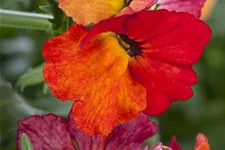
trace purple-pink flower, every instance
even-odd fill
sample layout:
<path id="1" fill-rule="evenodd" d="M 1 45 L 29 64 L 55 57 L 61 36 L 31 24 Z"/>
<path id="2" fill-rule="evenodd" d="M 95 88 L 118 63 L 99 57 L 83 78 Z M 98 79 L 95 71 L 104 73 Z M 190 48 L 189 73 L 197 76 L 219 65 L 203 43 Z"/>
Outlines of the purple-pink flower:
<path id="1" fill-rule="evenodd" d="M 157 133 L 158 129 L 157 125 L 152 121 L 151 122 L 145 114 L 140 114 L 138 117 L 131 121 L 118 126 L 114 130 L 110 136 L 106 137 L 99 135 L 95 135 L 89 136 L 82 132 L 76 125 L 71 114 L 70 113 L 68 117 L 68 121 L 66 121 L 62 118 L 53 114 L 46 114 L 48 115 L 39 116 L 35 115 L 25 119 L 18 122 L 17 143 L 17 149 L 21 150 L 21 136 L 24 132 L 27 135 L 34 149 L 35 150 L 69 150 L 73 150 L 77 149 L 73 143 L 73 139 L 75 140 L 80 150 L 133 150 L 140 150 L 144 141 L 148 138 L 152 136 Z"/>

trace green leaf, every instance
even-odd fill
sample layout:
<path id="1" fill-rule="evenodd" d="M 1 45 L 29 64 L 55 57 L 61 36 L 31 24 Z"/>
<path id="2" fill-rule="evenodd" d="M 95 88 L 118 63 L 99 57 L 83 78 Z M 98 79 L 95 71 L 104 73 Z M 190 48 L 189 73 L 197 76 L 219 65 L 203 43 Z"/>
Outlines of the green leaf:
<path id="1" fill-rule="evenodd" d="M 43 92 L 44 95 L 46 95 L 49 89 L 46 83 L 44 83 L 42 92 Z"/>
<path id="2" fill-rule="evenodd" d="M 53 7 L 52 6 L 48 4 L 49 5 L 39 6 L 39 8 L 46 12 L 50 14 L 53 14 Z"/>
<path id="3" fill-rule="evenodd" d="M 157 10 L 159 8 L 161 4 L 157 3 L 159 4 L 156 4 L 154 10 Z"/>
<path id="4" fill-rule="evenodd" d="M 21 146 L 22 150 L 33 150 L 32 144 L 31 143 L 28 137 L 24 132 L 21 136 Z"/>
<path id="5" fill-rule="evenodd" d="M 22 93 L 27 86 L 39 84 L 44 82 L 42 71 L 43 67 L 43 64 L 35 68 L 31 69 L 20 77 L 17 82 L 16 87 L 20 89 L 21 92 L 22 90 Z"/>
<path id="6" fill-rule="evenodd" d="M 68 25 L 67 23 L 67 21 L 68 23 L 67 18 L 62 10 L 58 7 L 58 3 L 54 0 L 47 0 L 49 4 L 44 6 L 42 6 L 38 7 L 46 12 L 50 13 L 54 17 L 53 19 L 49 19 L 49 23 L 50 22 L 52 23 L 52 27 L 53 33 L 52 31 L 52 36 L 58 35 L 65 31 L 66 30 Z M 71 24 L 70 22 L 69 24 Z"/>

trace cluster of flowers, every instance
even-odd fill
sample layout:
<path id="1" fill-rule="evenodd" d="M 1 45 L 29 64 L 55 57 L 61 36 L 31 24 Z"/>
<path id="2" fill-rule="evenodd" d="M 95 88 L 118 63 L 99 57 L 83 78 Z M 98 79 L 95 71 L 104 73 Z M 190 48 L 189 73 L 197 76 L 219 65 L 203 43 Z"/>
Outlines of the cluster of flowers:
<path id="1" fill-rule="evenodd" d="M 151 116 L 157 116 L 166 111 L 171 103 L 180 100 L 188 100 L 193 94 L 191 86 L 197 82 L 197 77 L 192 67 L 200 58 L 204 50 L 204 45 L 209 42 L 211 34 L 211 30 L 203 21 L 199 20 L 201 9 L 206 0 L 127 0 L 125 3 L 124 0 L 58 0 L 59 7 L 64 11 L 66 15 L 72 17 L 75 23 L 62 35 L 56 36 L 46 42 L 43 47 L 43 55 L 46 62 L 43 72 L 45 80 L 54 95 L 61 100 L 70 100 L 74 102 L 72 109 L 70 113 L 68 122 L 52 114 L 43 116 L 34 116 L 19 122 L 18 139 L 18 146 L 20 149 L 20 137 L 21 133 L 26 133 L 30 139 L 35 149 L 76 149 L 72 144 L 70 134 L 76 139 L 78 145 L 81 150 L 86 149 L 141 149 L 141 145 L 144 140 L 157 132 L 157 126 L 152 121 L 148 120 L 146 115 Z M 174 138 L 168 148 L 159 143 L 151 148 L 148 147 L 142 148 L 147 150 L 166 149 L 180 150 L 181 148 Z M 207 138 L 200 134 L 198 135 L 195 150 L 209 150 Z M 94 26 L 90 29 L 84 27 L 90 24 Z"/>

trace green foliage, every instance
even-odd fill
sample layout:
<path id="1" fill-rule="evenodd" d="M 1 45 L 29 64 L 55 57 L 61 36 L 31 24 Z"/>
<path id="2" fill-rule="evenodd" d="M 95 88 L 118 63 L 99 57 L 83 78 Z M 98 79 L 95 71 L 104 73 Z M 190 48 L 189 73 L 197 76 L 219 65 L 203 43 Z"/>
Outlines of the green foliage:
<path id="1" fill-rule="evenodd" d="M 39 66 L 31 69 L 27 72 L 21 76 L 17 82 L 16 87 L 20 89 L 21 92 L 23 92 L 26 87 L 32 85 L 41 84 L 39 83 L 44 83 L 43 74 L 42 75 L 43 64 Z M 47 91 L 47 89 L 44 85 L 45 89 L 44 87 L 44 93 L 48 92 Z"/>
<path id="2" fill-rule="evenodd" d="M 55 36 L 53 35 L 58 35 L 65 31 L 68 27 L 67 24 L 67 20 L 68 22 L 67 18 L 63 12 L 59 7 L 58 9 L 58 3 L 54 0 L 47 0 L 49 4 L 43 6 L 39 6 L 39 8 L 48 13 L 52 15 L 53 15 L 54 18 L 53 19 L 49 19 L 49 20 L 52 24 L 52 28 L 53 30 L 52 35 Z"/>
<path id="3" fill-rule="evenodd" d="M 33 148 L 31 142 L 30 142 L 28 137 L 24 132 L 21 136 L 21 146 L 22 150 L 33 150 Z"/>
<path id="4" fill-rule="evenodd" d="M 160 5 L 159 3 L 155 5 L 154 10 L 156 10 L 160 7 L 161 3 Z"/>

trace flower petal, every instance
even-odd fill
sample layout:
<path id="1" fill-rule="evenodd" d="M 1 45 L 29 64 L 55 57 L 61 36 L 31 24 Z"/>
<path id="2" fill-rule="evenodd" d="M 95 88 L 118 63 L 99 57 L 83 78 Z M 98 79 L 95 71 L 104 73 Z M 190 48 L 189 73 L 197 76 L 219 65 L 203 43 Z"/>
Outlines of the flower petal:
<path id="1" fill-rule="evenodd" d="M 47 149 L 51 149 L 62 150 L 64 149 L 75 150 L 75 148 L 72 142 L 69 131 L 67 129 L 67 123 L 61 118 L 53 114 L 47 114 L 49 115 L 39 116 L 32 116 L 18 122 L 18 126 L 19 128 L 17 132 L 17 146 L 18 150 L 22 149 L 21 148 L 21 136 L 24 132 L 26 134 L 31 142 L 34 149 L 34 150 Z"/>
<path id="2" fill-rule="evenodd" d="M 207 137 L 203 134 L 201 133 L 199 133 L 196 138 L 195 150 L 211 150 L 210 146 L 209 146 Z"/>
<path id="3" fill-rule="evenodd" d="M 112 16 L 117 14 L 122 8 L 124 5 L 124 0 L 58 0 L 59 6 L 66 14 L 68 16 L 72 17 L 75 22 L 79 24 L 86 25 L 90 24 L 91 23 L 96 23 L 100 21 L 108 18 Z"/>
<path id="4" fill-rule="evenodd" d="M 147 10 L 148 9 L 155 4 L 158 0 L 132 0 L 128 7 L 126 7 L 123 9 L 122 9 L 118 15 L 118 16 L 126 14 L 130 14 L 144 10 Z"/>
<path id="5" fill-rule="evenodd" d="M 82 42 L 83 46 L 96 35 L 102 32 L 111 31 L 122 34 L 125 34 L 139 44 L 141 55 L 131 58 L 129 62 L 129 68 L 135 78 L 147 88 L 147 107 L 144 112 L 150 115 L 158 115 L 166 110 L 172 102 L 182 99 L 185 100 L 189 99 L 193 94 L 192 89 L 189 87 L 197 82 L 197 78 L 195 73 L 192 69 L 192 65 L 198 61 L 204 50 L 204 45 L 208 43 L 212 33 L 209 27 L 204 22 L 199 20 L 187 13 L 182 13 L 170 12 L 166 10 L 159 10 L 155 11 L 141 12 L 130 15 L 127 15 L 103 21 L 93 27 L 91 31 L 87 34 Z M 118 29 L 114 26 L 121 26 Z M 150 18 L 152 19 L 145 19 Z"/>
<path id="6" fill-rule="evenodd" d="M 150 121 L 146 115 L 142 113 L 140 113 L 140 114 L 138 117 L 131 121 L 118 126 L 112 134 L 112 136 L 106 148 L 106 150 L 110 150 L 114 149 L 118 150 L 131 149 L 140 149 L 144 141 L 148 138 L 152 136 L 157 133 L 158 129 L 157 124 L 152 121 Z"/>
<path id="7" fill-rule="evenodd" d="M 143 12 L 136 15 L 130 19 L 126 21 L 126 29 L 128 36 L 138 42 L 142 52 L 148 54 L 148 56 L 159 60 L 165 61 L 174 65 L 181 66 L 190 66 L 198 61 L 203 52 L 203 46 L 208 43 L 210 38 L 211 32 L 210 28 L 202 21 L 198 20 L 191 15 L 184 13 L 169 12 L 165 10 L 160 10 L 156 11 L 148 12 Z M 145 21 L 145 18 L 152 18 L 148 21 Z M 140 21 L 142 23 L 140 26 Z M 139 22 L 139 24 L 136 23 Z"/>
<path id="8" fill-rule="evenodd" d="M 182 150 L 182 148 L 176 140 L 175 136 L 173 136 L 169 145 L 169 147 L 173 150 Z"/>
<path id="9" fill-rule="evenodd" d="M 44 67 L 44 77 L 48 85 L 52 90 L 53 94 L 58 98 L 62 100 L 70 100 L 75 101 L 72 112 L 77 125 L 83 131 L 88 134 L 94 134 L 98 133 L 107 136 L 116 125 L 132 119 L 138 115 L 146 106 L 146 89 L 135 80 L 133 78 L 130 74 L 127 68 L 129 57 L 123 48 L 119 44 L 114 35 L 110 33 L 102 34 L 93 39 L 89 44 L 80 49 L 79 46 L 81 38 L 89 32 L 82 27 L 74 24 L 67 32 L 46 42 L 43 48 L 43 52 L 46 60 L 48 62 Z"/>
<path id="10" fill-rule="evenodd" d="M 206 0 L 158 0 L 159 5 L 160 3 L 159 9 L 166 9 L 172 11 L 170 10 L 174 10 L 178 12 L 187 12 L 193 15 L 198 18 L 200 17 L 201 11 L 202 8 Z"/>
<path id="11" fill-rule="evenodd" d="M 71 134 L 73 136 L 77 143 L 80 150 L 101 150 L 105 148 L 106 146 L 107 138 L 103 136 L 95 134 L 90 136 L 82 132 L 77 126 L 74 121 L 72 112 L 70 112 L 68 116 L 68 127 Z"/>
<path id="12" fill-rule="evenodd" d="M 144 112 L 150 115 L 154 115 L 155 116 L 159 114 L 164 112 L 169 106 L 172 101 L 176 101 L 182 99 L 186 100 L 186 99 L 190 98 L 193 94 L 193 93 L 190 87 L 189 88 L 190 84 L 195 83 L 197 79 L 196 76 L 195 72 L 190 68 L 180 68 L 163 62 L 156 59 L 150 59 L 145 56 L 147 55 L 142 55 L 144 56 L 139 56 L 132 60 L 130 64 L 130 68 L 135 75 L 137 80 L 141 82 L 147 89 L 147 107 Z"/>

